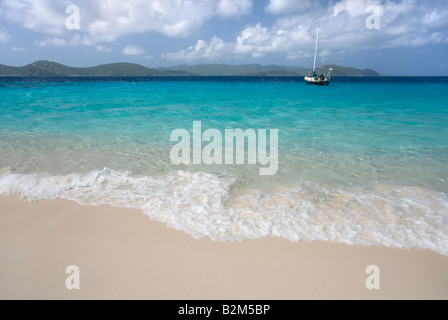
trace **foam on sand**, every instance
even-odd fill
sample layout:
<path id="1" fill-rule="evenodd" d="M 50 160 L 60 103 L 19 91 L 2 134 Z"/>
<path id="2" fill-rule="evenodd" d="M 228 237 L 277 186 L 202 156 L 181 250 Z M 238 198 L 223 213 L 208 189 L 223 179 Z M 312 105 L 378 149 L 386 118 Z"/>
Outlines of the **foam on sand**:
<path id="1" fill-rule="evenodd" d="M 128 172 L 115 171 L 107 168 L 82 174 L 77 173 L 61 176 L 46 174 L 18 174 L 5 169 L 0 174 L 0 194 L 19 194 L 30 201 L 64 199 L 73 200 L 85 205 L 110 205 L 118 207 L 141 209 L 154 220 L 164 222 L 170 227 L 188 232 L 195 238 L 209 237 L 217 241 L 235 241 L 273 236 L 284 237 L 294 241 L 305 240 L 309 241 L 324 240 L 340 243 L 367 245 L 383 245 L 397 247 L 429 249 L 448 255 L 448 198 L 446 194 L 416 186 L 382 185 L 367 188 L 355 187 L 341 189 L 305 182 L 292 187 L 280 187 L 267 193 L 256 189 L 238 189 L 234 178 L 199 172 L 176 171 L 162 176 L 134 176 Z"/>

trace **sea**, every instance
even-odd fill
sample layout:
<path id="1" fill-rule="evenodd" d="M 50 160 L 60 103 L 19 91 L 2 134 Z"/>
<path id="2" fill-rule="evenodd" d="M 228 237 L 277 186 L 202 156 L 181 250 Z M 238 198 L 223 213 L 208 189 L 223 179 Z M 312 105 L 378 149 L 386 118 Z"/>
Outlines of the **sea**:
<path id="1" fill-rule="evenodd" d="M 301 77 L 172 77 L 40 78 L 1 77 L 0 82 L 0 195 L 18 195 L 30 201 L 66 199 L 85 205 L 105 205 L 139 209 L 151 218 L 199 239 L 208 237 L 216 241 L 236 241 L 279 236 L 293 241 L 325 241 L 357 245 L 428 249 L 448 255 L 448 77 L 333 77 L 331 84 L 325 87 L 306 85 Z M 268 137 L 265 151 L 278 161 L 276 171 L 269 175 L 260 175 L 261 161 L 249 162 L 249 138 L 243 142 L 244 163 L 209 163 L 194 161 L 174 164 L 173 149 L 182 139 L 172 140 L 172 134 L 178 130 L 191 134 L 185 145 L 206 147 L 212 140 L 194 141 L 194 123 L 201 123 L 200 133 L 210 130 L 223 134 L 221 141 L 215 135 L 214 146 L 225 146 L 226 130 L 253 130 L 260 140 L 260 130 L 266 130 Z M 273 130 L 278 132 L 277 147 L 272 142 Z"/>

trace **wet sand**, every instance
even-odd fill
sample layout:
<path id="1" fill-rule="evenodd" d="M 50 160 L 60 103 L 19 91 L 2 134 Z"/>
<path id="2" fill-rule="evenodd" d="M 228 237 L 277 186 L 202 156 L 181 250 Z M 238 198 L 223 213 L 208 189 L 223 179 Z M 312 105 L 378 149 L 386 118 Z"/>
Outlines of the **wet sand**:
<path id="1" fill-rule="evenodd" d="M 400 249 L 381 247 L 365 247 L 324 242 L 303 242 L 293 243 L 286 239 L 270 238 L 237 242 L 215 242 L 208 239 L 196 240 L 186 233 L 168 228 L 164 224 L 152 221 L 140 211 L 103 206 L 82 206 L 74 202 L 61 200 L 31 203 L 14 196 L 0 196 L 0 299 L 289 299 L 448 299 L 448 256 L 426 250 Z M 80 269 L 80 290 L 70 290 L 66 289 L 66 267 L 74 264 Z M 380 271 L 380 290 L 370 290 L 366 289 L 366 268 L 370 265 L 377 265 Z"/>

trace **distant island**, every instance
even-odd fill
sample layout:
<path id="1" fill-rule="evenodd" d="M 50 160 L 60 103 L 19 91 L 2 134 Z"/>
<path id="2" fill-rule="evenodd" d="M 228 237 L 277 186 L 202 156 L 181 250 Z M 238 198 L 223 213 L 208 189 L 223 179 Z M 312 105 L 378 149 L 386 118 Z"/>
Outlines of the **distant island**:
<path id="1" fill-rule="evenodd" d="M 148 68 L 138 64 L 128 63 L 114 63 L 85 68 L 69 67 L 55 62 L 45 61 L 38 61 L 22 67 L 16 67 L 0 65 L 0 76 L 46 77 L 83 77 L 96 76 L 100 77 L 123 76 L 227 76 L 305 76 L 311 71 L 307 68 L 274 65 L 264 66 L 257 64 L 238 65 L 216 64 L 180 65 L 170 67 L 152 68 Z M 332 76 L 381 76 L 376 71 L 369 69 L 363 70 L 351 67 L 345 67 L 333 65 L 327 65 L 324 69 L 333 68 Z"/>

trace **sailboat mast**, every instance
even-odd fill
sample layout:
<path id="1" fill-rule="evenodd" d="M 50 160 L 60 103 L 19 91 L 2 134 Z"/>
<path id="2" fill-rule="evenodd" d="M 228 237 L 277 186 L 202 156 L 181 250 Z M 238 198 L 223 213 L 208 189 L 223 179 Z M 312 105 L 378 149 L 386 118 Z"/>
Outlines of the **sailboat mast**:
<path id="1" fill-rule="evenodd" d="M 317 53 L 318 47 L 319 31 L 319 27 L 318 25 L 317 31 L 316 42 L 315 51 L 314 64 L 313 68 L 313 72 L 315 72 L 316 66 Z"/>

